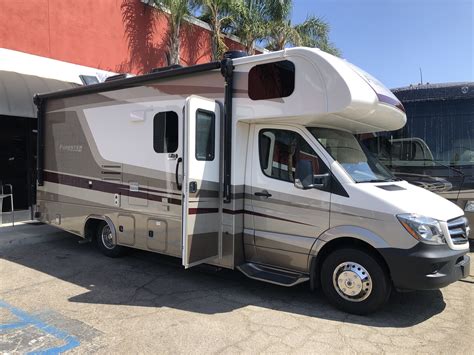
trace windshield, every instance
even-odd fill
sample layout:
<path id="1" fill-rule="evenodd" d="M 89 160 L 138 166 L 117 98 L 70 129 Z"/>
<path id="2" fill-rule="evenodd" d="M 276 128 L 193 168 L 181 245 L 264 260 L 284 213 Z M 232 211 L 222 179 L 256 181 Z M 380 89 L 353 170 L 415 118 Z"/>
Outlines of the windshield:
<path id="1" fill-rule="evenodd" d="M 334 129 L 309 127 L 308 129 L 311 133 L 323 146 L 332 157 L 341 164 L 348 174 L 352 177 L 354 181 L 359 183 L 364 182 L 374 182 L 391 181 L 395 180 L 393 176 L 388 169 L 383 166 L 374 156 L 365 149 L 351 133 L 346 132 Z"/>

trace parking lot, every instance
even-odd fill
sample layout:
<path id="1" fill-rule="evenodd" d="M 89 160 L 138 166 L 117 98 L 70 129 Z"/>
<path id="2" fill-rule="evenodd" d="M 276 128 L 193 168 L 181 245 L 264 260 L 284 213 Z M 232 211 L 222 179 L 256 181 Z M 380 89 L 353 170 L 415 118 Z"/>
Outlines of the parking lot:
<path id="1" fill-rule="evenodd" d="M 395 293 L 383 311 L 367 317 L 349 315 L 333 309 L 319 292 L 310 292 L 307 285 L 285 288 L 250 280 L 236 271 L 220 270 L 205 266 L 184 270 L 177 259 L 138 251 L 118 260 L 102 256 L 92 244 L 80 244 L 80 238 L 45 225 L 26 224 L 13 227 L 0 227 L 0 353 L 21 353 L 36 351 L 84 353 L 89 352 L 112 353 L 290 353 L 408 353 L 474 353 L 474 276 L 439 291 Z"/>

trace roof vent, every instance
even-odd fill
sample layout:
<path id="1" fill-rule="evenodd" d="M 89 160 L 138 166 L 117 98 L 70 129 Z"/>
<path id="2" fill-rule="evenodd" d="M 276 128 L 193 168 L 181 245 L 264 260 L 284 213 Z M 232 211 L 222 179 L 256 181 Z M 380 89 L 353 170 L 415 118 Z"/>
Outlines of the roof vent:
<path id="1" fill-rule="evenodd" d="M 247 52 L 240 50 L 232 50 L 224 53 L 223 58 L 226 59 L 232 59 L 244 57 L 248 56 Z"/>
<path id="2" fill-rule="evenodd" d="M 107 77 L 105 80 L 105 82 L 113 81 L 128 78 L 133 77 L 133 75 L 131 74 L 126 73 L 122 73 L 120 74 L 119 74 Z"/>
<path id="3" fill-rule="evenodd" d="M 174 64 L 169 66 L 163 67 L 154 68 L 149 72 L 151 73 L 155 73 L 160 72 L 182 68 L 183 66 L 179 64 Z"/>
<path id="4" fill-rule="evenodd" d="M 97 76 L 91 75 L 79 75 L 79 77 L 84 85 L 89 85 L 98 84 L 99 82 L 99 78 L 98 80 Z"/>

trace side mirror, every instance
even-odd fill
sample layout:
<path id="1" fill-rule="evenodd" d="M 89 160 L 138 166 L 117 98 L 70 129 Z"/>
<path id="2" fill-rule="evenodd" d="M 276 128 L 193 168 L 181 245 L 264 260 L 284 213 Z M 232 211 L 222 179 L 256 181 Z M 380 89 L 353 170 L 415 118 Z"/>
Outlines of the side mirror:
<path id="1" fill-rule="evenodd" d="M 324 189 L 325 189 L 329 186 L 330 182 L 330 177 L 331 177 L 330 173 L 324 173 L 326 174 L 321 174 L 313 175 L 313 179 L 314 183 L 313 184 L 313 188 Z"/>
<path id="2" fill-rule="evenodd" d="M 313 166 L 312 161 L 308 160 L 299 160 L 296 165 L 294 183 L 295 187 L 302 189 L 309 189 L 313 187 Z"/>
<path id="3" fill-rule="evenodd" d="M 313 162 L 310 160 L 299 160 L 296 166 L 294 186 L 300 189 L 323 188 L 327 187 L 329 183 L 330 179 L 330 173 L 315 175 L 313 173 Z"/>

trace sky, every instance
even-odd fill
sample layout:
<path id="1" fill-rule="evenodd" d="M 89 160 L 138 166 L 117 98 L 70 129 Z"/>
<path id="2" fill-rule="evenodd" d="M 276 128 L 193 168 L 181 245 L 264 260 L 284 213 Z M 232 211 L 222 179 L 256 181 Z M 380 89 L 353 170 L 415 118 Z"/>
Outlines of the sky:
<path id="1" fill-rule="evenodd" d="M 303 22 L 308 15 L 313 14 L 328 22 L 331 28 L 330 39 L 341 51 L 344 58 L 373 75 L 389 88 L 395 88 L 419 83 L 421 69 L 424 83 L 437 83 L 467 81 L 474 81 L 474 0 L 294 0 L 292 24 Z"/>

